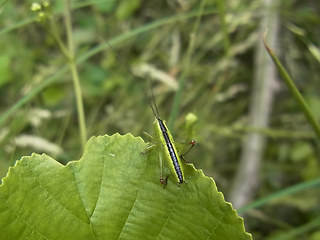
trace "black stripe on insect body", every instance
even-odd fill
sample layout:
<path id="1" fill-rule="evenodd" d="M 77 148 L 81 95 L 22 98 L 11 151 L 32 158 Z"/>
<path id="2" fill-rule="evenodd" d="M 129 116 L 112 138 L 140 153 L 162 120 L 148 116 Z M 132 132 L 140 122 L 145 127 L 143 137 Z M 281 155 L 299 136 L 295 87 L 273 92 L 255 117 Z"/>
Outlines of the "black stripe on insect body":
<path id="1" fill-rule="evenodd" d="M 167 129 L 162 120 L 158 117 L 157 118 L 157 119 L 159 123 L 161 130 L 163 133 L 168 131 L 167 130 Z"/>
<path id="2" fill-rule="evenodd" d="M 176 153 L 175 153 L 171 143 L 167 143 L 167 147 L 170 154 L 171 159 L 173 163 L 175 171 L 179 179 L 179 182 L 182 183 L 184 181 L 183 178 L 180 166 L 177 158 Z"/>
<path id="3" fill-rule="evenodd" d="M 168 151 L 170 155 L 170 157 L 174 166 L 174 168 L 179 180 L 179 183 L 183 183 L 184 181 L 180 166 L 177 155 L 169 138 L 169 136 L 167 132 L 167 129 L 163 122 L 159 117 L 158 120 L 163 136 L 165 140 Z"/>

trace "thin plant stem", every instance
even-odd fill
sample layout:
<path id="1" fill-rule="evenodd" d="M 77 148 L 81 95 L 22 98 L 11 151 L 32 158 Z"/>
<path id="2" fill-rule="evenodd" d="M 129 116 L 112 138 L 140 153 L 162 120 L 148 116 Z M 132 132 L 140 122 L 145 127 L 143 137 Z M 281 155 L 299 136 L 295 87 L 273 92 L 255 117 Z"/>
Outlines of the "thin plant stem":
<path id="1" fill-rule="evenodd" d="M 196 33 L 199 27 L 200 21 L 204 11 L 205 3 L 206 5 L 206 0 L 202 0 L 201 3 L 197 16 L 195 24 L 193 28 L 193 30 L 190 37 L 190 42 L 187 50 L 187 54 L 183 65 L 184 70 L 179 78 L 179 88 L 175 95 L 172 108 L 168 122 L 168 127 L 172 129 L 173 125 L 174 122 L 177 116 L 179 111 L 179 107 L 181 100 L 182 93 L 184 88 L 186 78 L 189 72 L 191 60 L 191 58 L 194 48 L 195 39 Z"/>
<path id="2" fill-rule="evenodd" d="M 58 45 L 62 53 L 67 60 L 70 61 L 71 58 L 70 54 L 68 50 L 63 42 L 60 37 L 59 32 L 54 21 L 53 16 L 50 16 L 49 19 L 49 31 L 53 38 L 56 42 Z"/>
<path id="3" fill-rule="evenodd" d="M 71 1 L 69 0 L 65 0 L 66 5 L 65 18 L 66 31 L 67 35 L 68 43 L 68 53 L 69 57 L 68 61 L 72 76 L 74 88 L 75 89 L 76 101 L 79 123 L 79 129 L 81 137 L 82 150 L 83 149 L 84 149 L 87 138 L 86 126 L 85 121 L 84 108 L 83 104 L 81 86 L 79 76 L 75 59 L 75 55 L 73 36 L 72 30 L 71 9 Z"/>
<path id="4" fill-rule="evenodd" d="M 281 198 L 281 197 L 289 195 L 300 192 L 313 187 L 317 189 L 320 185 L 320 178 L 316 178 L 316 179 L 306 182 L 300 183 L 277 192 L 253 202 L 246 205 L 238 209 L 237 212 L 240 214 L 244 213 L 250 210 L 250 209 L 254 209 L 262 206 L 265 205 L 273 200 Z"/>
<path id="5" fill-rule="evenodd" d="M 264 240 L 286 240 L 297 239 L 297 236 L 309 232 L 314 229 L 319 229 L 320 225 L 320 217 L 315 217 L 315 218 L 304 224 L 293 228 L 280 234 L 277 234 L 274 236 L 269 237 Z"/>
<path id="6" fill-rule="evenodd" d="M 147 32 L 160 27 L 167 24 L 172 24 L 179 21 L 195 17 L 199 15 L 196 11 L 190 13 L 178 15 L 157 20 L 115 37 L 109 40 L 109 42 L 113 47 L 122 42 L 145 32 Z M 68 70 L 66 66 L 56 71 L 53 75 L 48 77 L 42 81 L 42 83 L 34 87 L 28 95 L 24 96 L 20 99 L 12 106 L 8 110 L 1 114 L 0 119 L 0 126 L 4 125 L 7 120 L 16 112 L 22 107 L 26 104 L 34 97 L 40 93 L 43 89 L 47 87 L 51 84 L 58 81 Z M 76 64 L 78 65 L 84 62 L 109 47 L 106 43 L 102 43 L 79 56 L 76 60 Z M 20 27 L 36 21 L 36 16 L 34 18 L 19 22 L 5 28 L 0 31 L 0 37 L 6 33 L 16 30 Z M 203 12 L 203 15 L 209 15 L 214 14 L 217 12 L 211 9 Z"/>
<path id="7" fill-rule="evenodd" d="M 310 108 L 294 83 L 288 73 L 283 66 L 277 57 L 274 53 L 269 47 L 266 42 L 266 35 L 265 33 L 264 41 L 264 45 L 267 51 L 272 59 L 276 65 L 279 72 L 281 76 L 285 82 L 290 92 L 300 107 L 308 121 L 312 127 L 319 140 L 320 140 L 320 126 L 317 120 L 313 114 Z"/>

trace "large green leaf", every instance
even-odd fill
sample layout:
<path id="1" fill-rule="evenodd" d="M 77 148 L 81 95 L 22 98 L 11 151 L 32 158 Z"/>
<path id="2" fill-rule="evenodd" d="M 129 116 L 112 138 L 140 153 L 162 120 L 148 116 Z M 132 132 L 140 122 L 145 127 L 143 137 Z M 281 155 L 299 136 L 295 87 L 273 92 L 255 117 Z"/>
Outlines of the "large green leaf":
<path id="1" fill-rule="evenodd" d="M 159 168 L 155 153 L 143 155 L 139 154 L 146 149 L 146 143 L 140 138 L 135 138 L 129 134 L 123 136 L 116 134 L 112 136 L 93 137 L 88 141 L 84 156 L 78 161 L 73 161 L 64 166 L 48 156 L 35 154 L 30 157 L 24 157 L 12 167 L 0 186 L 0 240 L 45 239 L 49 240 L 130 239 L 181 239 L 195 240 L 207 239 L 222 240 L 251 239 L 251 235 L 244 231 L 243 219 L 238 217 L 230 204 L 224 201 L 222 193 L 218 192 L 213 179 L 204 176 L 201 170 L 196 170 L 189 163 L 184 166 L 186 179 L 189 184 L 181 184 L 179 188 L 176 183 L 169 180 L 167 188 L 163 189 L 159 181 Z"/>

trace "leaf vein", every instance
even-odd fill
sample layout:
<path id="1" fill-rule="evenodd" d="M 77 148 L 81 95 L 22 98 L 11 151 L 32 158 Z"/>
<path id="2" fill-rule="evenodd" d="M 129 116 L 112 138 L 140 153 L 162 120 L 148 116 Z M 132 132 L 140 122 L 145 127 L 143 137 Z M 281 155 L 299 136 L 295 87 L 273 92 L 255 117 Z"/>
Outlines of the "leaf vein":
<path id="1" fill-rule="evenodd" d="M 133 208 L 134 208 L 136 202 L 141 189 L 143 177 L 143 174 L 141 174 L 140 177 L 140 182 L 138 190 L 136 194 L 136 196 L 131 208 L 129 212 L 128 213 L 126 220 L 125 220 L 119 235 L 118 240 L 120 239 L 122 232 L 126 224 L 131 213 Z M 145 163 L 144 171 L 145 173 L 148 165 L 146 160 Z"/>
<path id="2" fill-rule="evenodd" d="M 86 224 L 88 224 L 88 223 L 84 221 L 75 214 L 72 212 L 61 203 L 54 197 L 53 196 L 53 195 L 45 186 L 41 184 L 41 180 L 40 182 L 36 177 L 36 173 L 35 175 L 32 168 L 31 170 L 33 179 L 38 183 L 38 186 L 45 190 L 49 195 L 50 199 L 51 198 L 60 205 L 60 206 L 77 219 Z"/>
<path id="3" fill-rule="evenodd" d="M 226 212 L 225 211 L 222 217 L 221 217 L 216 225 L 217 226 L 214 226 L 212 230 L 208 236 L 207 239 L 208 240 L 217 228 L 220 224 L 225 216 L 226 216 Z"/>
<path id="4" fill-rule="evenodd" d="M 163 230 L 167 224 L 176 206 L 176 205 L 178 202 L 181 196 L 182 192 L 181 190 L 180 193 L 175 202 L 165 222 L 164 223 L 164 224 L 161 229 L 156 240 L 158 240 Z"/>
<path id="5" fill-rule="evenodd" d="M 78 186 L 80 185 L 78 184 L 76 176 L 74 171 L 72 171 L 75 181 L 75 183 L 77 187 L 78 192 L 80 197 L 80 201 L 81 200 L 84 211 L 86 212 L 89 220 L 89 223 L 85 223 L 88 224 L 91 230 L 92 235 L 93 239 L 96 239 L 94 231 L 92 225 L 91 217 L 92 217 L 93 213 L 92 214 L 90 217 L 85 208 L 85 207 L 83 199 L 81 196 L 80 190 Z M 95 206 L 96 208 L 96 205 Z"/>
<path id="6" fill-rule="evenodd" d="M 43 235 L 33 227 L 33 225 L 28 224 L 27 221 L 24 220 L 23 215 L 19 214 L 15 211 L 14 212 L 14 208 L 13 208 L 9 205 L 7 200 L 4 201 L 6 205 L 17 218 L 29 228 L 32 230 L 30 233 L 35 232 L 42 237 L 48 240 L 49 240 L 48 238 Z"/>

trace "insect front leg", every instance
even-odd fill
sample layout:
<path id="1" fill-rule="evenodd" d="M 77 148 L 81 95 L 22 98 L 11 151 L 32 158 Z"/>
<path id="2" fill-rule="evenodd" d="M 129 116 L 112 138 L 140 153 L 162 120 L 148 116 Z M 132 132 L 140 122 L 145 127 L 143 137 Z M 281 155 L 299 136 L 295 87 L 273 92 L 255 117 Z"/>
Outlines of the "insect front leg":
<path id="1" fill-rule="evenodd" d="M 149 144 L 151 145 L 147 146 L 147 148 L 142 152 L 139 154 L 143 154 L 143 155 L 148 153 L 153 149 L 154 149 L 156 145 L 154 144 Z"/>
<path id="2" fill-rule="evenodd" d="M 147 143 L 148 145 L 146 149 L 144 149 L 146 150 L 140 153 L 142 154 L 146 154 L 148 153 L 158 145 L 158 141 L 156 141 L 156 140 L 153 136 L 146 132 L 143 132 L 143 134 L 147 137 L 149 142 Z"/>
<path id="3" fill-rule="evenodd" d="M 154 137 L 148 133 L 147 132 L 143 132 L 143 134 L 147 137 L 150 142 L 152 142 L 154 139 Z"/>

